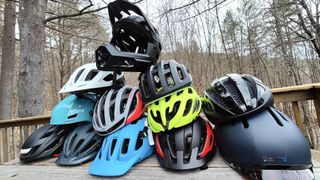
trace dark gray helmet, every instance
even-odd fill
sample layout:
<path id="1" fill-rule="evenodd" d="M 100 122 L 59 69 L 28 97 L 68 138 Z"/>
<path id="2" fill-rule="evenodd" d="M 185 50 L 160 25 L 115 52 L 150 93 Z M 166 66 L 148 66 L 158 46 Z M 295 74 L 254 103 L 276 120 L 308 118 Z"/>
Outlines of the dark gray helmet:
<path id="1" fill-rule="evenodd" d="M 100 149 L 103 138 L 98 135 L 94 130 L 91 122 L 89 122 L 80 125 L 69 134 L 64 143 L 64 144 L 62 152 L 59 157 L 56 161 L 56 164 L 61 165 L 77 165 L 79 164 L 88 162 L 94 159 Z"/>
<path id="2" fill-rule="evenodd" d="M 257 78 L 253 76 L 246 74 L 227 74 L 227 75 L 213 81 L 210 86 L 205 92 L 203 103 L 203 110 L 208 120 L 215 124 L 221 124 L 226 122 L 253 114 L 265 109 L 273 104 L 273 96 L 271 90 L 266 86 Z"/>
<path id="3" fill-rule="evenodd" d="M 175 60 L 163 60 L 156 65 L 151 67 L 144 73 L 140 74 L 139 79 L 139 89 L 142 99 L 145 104 L 149 104 L 159 99 L 169 95 L 185 87 L 190 86 L 192 82 L 192 78 L 189 72 L 185 66 L 176 62 Z"/>
<path id="4" fill-rule="evenodd" d="M 27 138 L 22 146 L 20 153 L 20 161 L 25 162 L 30 162 L 38 160 L 45 158 L 53 157 L 55 154 L 59 154 L 62 150 L 63 144 L 67 136 L 72 130 L 75 125 L 53 125 L 47 124 L 36 130 Z"/>
<path id="5" fill-rule="evenodd" d="M 300 170 L 312 167 L 310 148 L 304 136 L 292 120 L 282 113 L 272 107 L 270 107 L 256 114 L 221 125 L 215 126 L 215 133 L 219 152 L 226 162 L 236 169 L 245 170 L 278 169 L 289 169 Z"/>

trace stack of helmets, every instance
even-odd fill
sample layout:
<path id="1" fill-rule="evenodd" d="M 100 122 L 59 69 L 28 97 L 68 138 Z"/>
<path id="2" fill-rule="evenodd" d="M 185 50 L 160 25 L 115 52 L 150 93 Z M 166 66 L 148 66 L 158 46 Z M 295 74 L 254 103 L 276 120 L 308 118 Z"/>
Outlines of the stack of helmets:
<path id="1" fill-rule="evenodd" d="M 150 128 L 155 134 L 155 141 L 156 151 L 159 162 L 162 167 L 173 170 L 185 170 L 205 167 L 208 161 L 213 158 L 214 137 L 211 125 L 203 120 L 199 115 L 201 108 L 201 99 L 193 87 L 191 86 L 192 78 L 186 67 L 172 60 L 161 61 L 156 65 L 151 66 L 148 70 L 139 76 L 139 90 L 142 100 L 146 106 L 148 114 L 148 123 Z"/>
<path id="2" fill-rule="evenodd" d="M 145 112 L 145 107 L 140 96 L 138 88 L 127 85 L 115 87 L 104 93 L 96 104 L 94 110 L 92 124 L 94 129 L 100 136 L 104 138 L 102 146 L 89 169 L 90 174 L 98 176 L 119 176 L 123 175 L 129 171 L 131 167 L 152 155 L 154 151 L 154 147 L 148 140 L 149 134 Z M 106 71 L 123 72 L 121 71 L 132 72 L 143 72 L 158 61 L 161 50 L 161 46 L 158 32 L 157 31 L 138 7 L 124 0 L 120 0 L 109 3 L 108 8 L 113 36 L 110 43 L 104 43 L 95 51 L 96 59 L 96 65 L 99 70 Z"/>
<path id="3" fill-rule="evenodd" d="M 261 179 L 261 171 L 268 169 L 295 170 L 299 170 L 312 169 L 310 148 L 304 136 L 291 119 L 278 110 L 273 107 L 273 98 L 271 90 L 255 77 L 245 74 L 230 74 L 213 81 L 205 93 L 203 100 L 203 110 L 209 121 L 215 124 L 215 132 L 217 144 L 219 152 L 226 162 L 233 168 L 255 179 Z"/>
<path id="4" fill-rule="evenodd" d="M 114 74 L 114 72 L 106 71 L 99 71 L 96 67 L 95 63 L 89 63 L 77 68 L 71 75 L 68 81 L 62 88 L 59 93 L 71 93 L 53 108 L 51 115 L 50 124 L 45 125 L 36 130 L 27 138 L 22 147 L 21 150 L 20 160 L 25 163 L 32 162 L 38 160 L 55 156 L 59 156 L 56 162 L 59 165 L 76 165 L 84 163 L 94 159 L 102 143 L 102 138 L 100 138 L 94 130 L 91 123 L 95 104 L 99 98 L 101 93 L 109 90 L 115 85 L 122 85 L 124 82 L 124 77 L 122 73 Z"/>

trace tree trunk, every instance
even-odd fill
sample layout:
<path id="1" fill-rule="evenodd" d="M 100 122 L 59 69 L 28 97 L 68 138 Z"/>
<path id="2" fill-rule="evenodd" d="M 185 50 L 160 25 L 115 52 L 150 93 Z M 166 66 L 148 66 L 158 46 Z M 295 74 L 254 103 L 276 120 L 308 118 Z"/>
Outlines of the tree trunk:
<path id="1" fill-rule="evenodd" d="M 11 117 L 12 102 L 13 82 L 14 73 L 15 57 L 15 33 L 16 11 L 16 7 L 15 9 L 16 3 L 10 0 L 5 0 L 4 17 L 3 34 L 2 45 L 3 43 L 2 50 L 1 72 L 0 85 L 0 119 L 10 119 Z"/>
<path id="2" fill-rule="evenodd" d="M 47 7 L 47 0 L 20 0 L 20 14 L 19 18 L 20 32 L 20 65 L 19 78 L 18 89 L 19 87 L 18 96 L 19 100 L 18 101 L 18 113 L 19 117 L 25 117 L 29 116 L 42 115 L 44 112 L 43 94 L 44 92 L 44 83 L 43 60 L 45 37 L 45 25 L 44 21 Z"/>

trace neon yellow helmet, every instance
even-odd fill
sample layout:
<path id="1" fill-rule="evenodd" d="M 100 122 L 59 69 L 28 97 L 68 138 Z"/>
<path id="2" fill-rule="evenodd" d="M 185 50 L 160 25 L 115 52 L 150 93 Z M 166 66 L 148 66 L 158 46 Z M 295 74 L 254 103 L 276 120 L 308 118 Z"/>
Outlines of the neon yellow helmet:
<path id="1" fill-rule="evenodd" d="M 162 131 L 171 130 L 171 129 L 181 127 L 190 123 L 198 116 L 201 110 L 201 104 L 202 104 L 200 96 L 197 93 L 194 88 L 190 87 L 186 87 L 169 95 L 158 100 L 152 103 L 147 107 L 148 115 L 148 122 L 151 129 L 155 134 Z"/>

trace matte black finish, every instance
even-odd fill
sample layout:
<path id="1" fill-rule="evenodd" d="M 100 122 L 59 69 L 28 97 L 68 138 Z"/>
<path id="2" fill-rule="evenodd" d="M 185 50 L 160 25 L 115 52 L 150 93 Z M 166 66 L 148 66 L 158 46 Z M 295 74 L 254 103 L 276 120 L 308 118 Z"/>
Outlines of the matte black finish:
<path id="1" fill-rule="evenodd" d="M 61 152 L 63 144 L 67 136 L 72 130 L 76 125 L 75 124 L 69 125 L 53 125 L 47 124 L 34 131 L 25 141 L 21 148 L 20 161 L 24 162 L 25 163 L 51 157 L 55 154 L 59 154 Z"/>
<path id="2" fill-rule="evenodd" d="M 187 69 L 184 65 L 178 63 L 174 60 L 169 60 L 167 61 L 163 60 L 156 65 L 151 67 L 144 73 L 140 74 L 139 79 L 139 88 L 140 94 L 142 99 L 145 104 L 149 104 L 172 93 L 177 91 L 183 88 L 191 85 L 192 81 L 192 77 Z"/>
<path id="3" fill-rule="evenodd" d="M 126 1 L 122 0 L 118 0 L 110 3 L 108 6 L 110 20 L 112 27 L 113 38 L 111 40 L 111 44 L 104 44 L 97 49 L 96 54 L 96 62 L 98 70 L 115 71 L 126 71 L 143 72 L 147 70 L 147 68 L 156 63 L 159 58 L 161 50 L 161 44 L 159 34 L 157 30 L 153 26 L 148 19 L 137 6 Z M 124 13 L 128 15 L 124 18 Z M 133 11 L 136 14 L 132 14 Z"/>
<path id="4" fill-rule="evenodd" d="M 114 45 L 110 44 L 103 44 L 95 51 L 97 69 L 99 70 L 106 71 L 122 71 L 139 72 L 143 72 L 153 64 L 157 61 L 154 61 L 155 57 L 153 57 L 148 54 L 144 54 L 128 52 L 119 51 Z M 151 44 L 148 45 L 152 46 Z"/>
<path id="5" fill-rule="evenodd" d="M 215 127 L 216 141 L 221 155 L 225 161 L 235 168 L 248 169 L 255 169 L 259 170 L 264 169 L 307 169 L 312 166 L 310 148 L 304 136 L 292 120 L 272 107 L 271 107 L 257 114 L 232 122 Z"/>
<path id="6" fill-rule="evenodd" d="M 203 149 L 206 137 L 206 123 L 200 116 L 193 122 L 183 127 L 157 134 L 159 139 L 156 145 L 160 147 L 164 155 L 164 159 L 157 153 L 158 160 L 161 166 L 162 167 L 173 170 L 186 170 L 200 168 L 205 167 L 209 161 L 213 158 L 214 153 L 214 149 L 213 147 L 209 153 L 204 157 L 200 159 L 199 155 Z M 210 143 L 212 143 L 214 147 L 214 139 L 210 139 Z"/>
<path id="7" fill-rule="evenodd" d="M 273 96 L 271 90 L 267 86 L 263 85 L 261 81 L 255 77 L 247 74 L 228 74 L 221 78 L 217 79 L 212 82 L 210 86 L 205 92 L 203 106 L 203 110 L 207 118 L 214 124 L 221 124 L 257 113 L 262 110 L 272 105 L 273 105 Z"/>
<path id="8" fill-rule="evenodd" d="M 80 125 L 69 134 L 64 143 L 62 152 L 59 157 L 56 161 L 56 164 L 60 165 L 64 165 L 68 166 L 73 165 L 77 165 L 91 161 L 94 159 L 100 149 L 102 142 L 103 138 L 98 135 L 94 130 L 91 122 L 89 122 Z"/>

